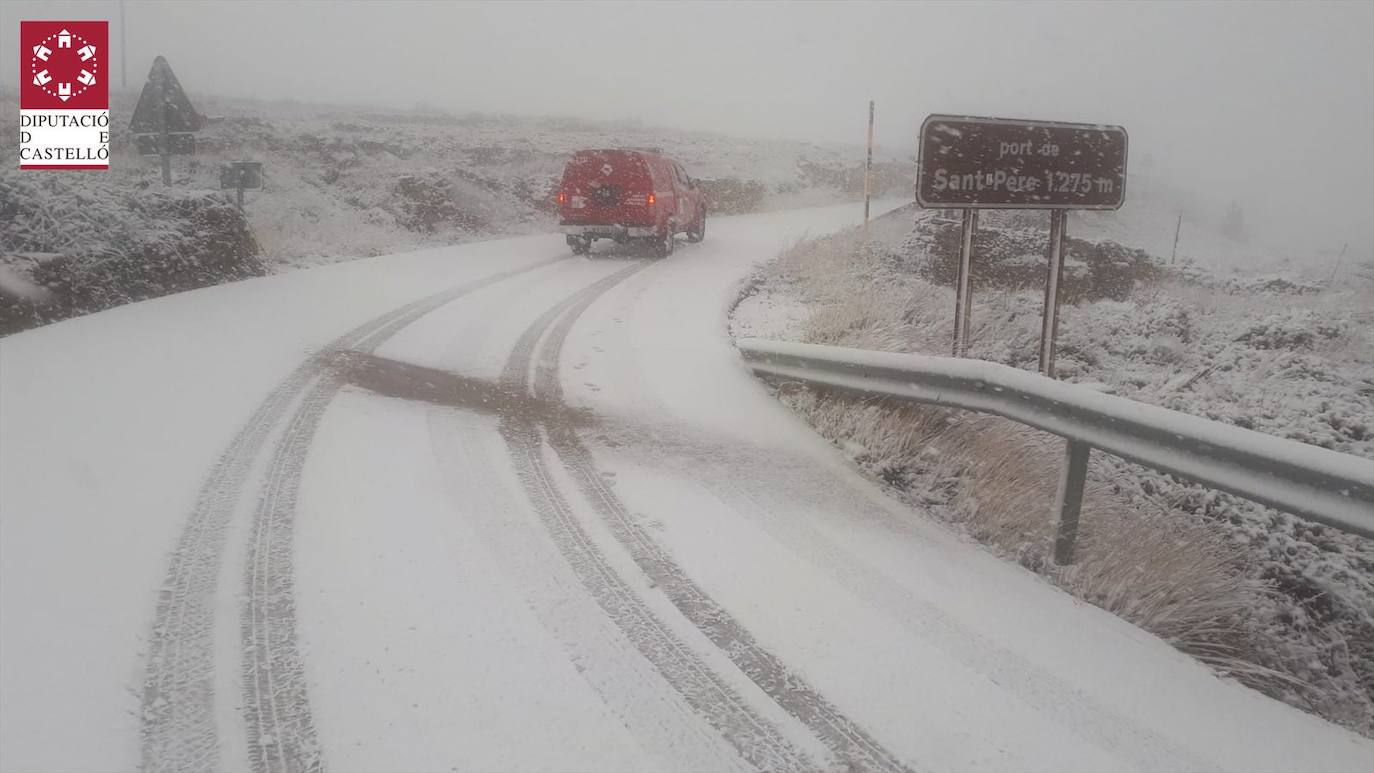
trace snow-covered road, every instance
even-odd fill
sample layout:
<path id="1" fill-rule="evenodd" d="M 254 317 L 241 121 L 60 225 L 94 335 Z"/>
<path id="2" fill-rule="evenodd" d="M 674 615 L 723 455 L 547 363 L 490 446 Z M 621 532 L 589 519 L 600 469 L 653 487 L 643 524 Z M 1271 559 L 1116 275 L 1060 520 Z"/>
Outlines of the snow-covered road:
<path id="1" fill-rule="evenodd" d="M 1369 770 L 1374 743 L 1216 677 L 1160 640 L 1068 596 L 886 499 L 744 371 L 725 333 L 725 308 L 748 269 L 804 233 L 824 233 L 854 222 L 861 209 L 847 206 L 712 220 L 709 239 L 660 262 L 621 252 L 571 259 L 558 236 L 520 238 L 378 258 L 187 293 L 50 326 L 0 340 L 0 770 L 26 770 L 875 770 Z"/>

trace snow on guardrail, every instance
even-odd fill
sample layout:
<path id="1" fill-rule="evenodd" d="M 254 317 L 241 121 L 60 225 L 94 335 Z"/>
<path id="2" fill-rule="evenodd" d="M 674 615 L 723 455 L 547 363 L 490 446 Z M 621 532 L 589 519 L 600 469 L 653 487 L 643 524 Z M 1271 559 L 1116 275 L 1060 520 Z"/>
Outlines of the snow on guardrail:
<path id="1" fill-rule="evenodd" d="M 758 375 L 849 392 L 990 413 L 1064 437 L 1068 442 L 1066 463 L 1059 496 L 1059 532 L 1056 544 L 1056 561 L 1071 563 L 1088 457 L 1093 448 L 1184 478 L 1189 479 L 1343 531 L 1374 539 L 1374 461 L 1095 391 L 996 363 L 966 359 L 867 351 L 846 348 L 746 338 L 735 341 L 750 368 Z"/>

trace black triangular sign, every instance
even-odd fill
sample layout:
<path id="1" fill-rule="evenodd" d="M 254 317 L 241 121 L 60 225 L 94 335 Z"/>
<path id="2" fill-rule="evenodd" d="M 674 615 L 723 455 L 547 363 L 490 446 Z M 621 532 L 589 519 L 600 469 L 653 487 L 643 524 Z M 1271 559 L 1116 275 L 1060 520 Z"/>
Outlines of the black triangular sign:
<path id="1" fill-rule="evenodd" d="M 203 128 L 204 118 L 195 111 L 174 73 L 164 57 L 158 55 L 153 64 L 130 123 L 130 131 L 135 134 L 158 133 L 165 131 L 173 133 L 195 132 Z"/>

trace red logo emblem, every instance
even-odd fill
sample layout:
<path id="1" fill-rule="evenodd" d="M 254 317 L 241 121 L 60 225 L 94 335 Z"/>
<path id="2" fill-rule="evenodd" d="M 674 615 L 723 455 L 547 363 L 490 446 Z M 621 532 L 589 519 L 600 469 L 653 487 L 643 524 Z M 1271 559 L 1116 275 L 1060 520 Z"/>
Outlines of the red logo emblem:
<path id="1" fill-rule="evenodd" d="M 109 105 L 108 92 L 108 21 L 21 21 L 20 26 L 20 109 L 41 110 L 107 110 Z"/>

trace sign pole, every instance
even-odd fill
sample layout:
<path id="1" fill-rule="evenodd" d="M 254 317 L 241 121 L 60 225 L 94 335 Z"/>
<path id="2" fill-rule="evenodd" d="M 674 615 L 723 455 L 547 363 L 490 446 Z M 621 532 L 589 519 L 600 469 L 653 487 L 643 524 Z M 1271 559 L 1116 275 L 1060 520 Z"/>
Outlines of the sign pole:
<path id="1" fill-rule="evenodd" d="M 1063 275 L 1066 216 L 1066 210 L 1058 209 L 1051 211 L 1048 263 L 1040 351 L 1040 369 L 1043 375 L 1054 378 L 1054 359 L 1058 325 L 1060 288 L 1062 284 Z"/>
<path id="2" fill-rule="evenodd" d="M 962 233 L 956 289 L 955 323 L 953 343 L 953 357 L 966 357 L 971 305 L 971 254 L 974 235 L 977 228 L 978 210 L 966 207 L 963 211 Z"/>
<path id="3" fill-rule="evenodd" d="M 865 234 L 870 219 L 871 173 L 873 150 L 874 124 L 874 100 L 869 101 L 867 143 L 867 153 L 864 176 L 864 220 Z"/>
<path id="4" fill-rule="evenodd" d="M 221 165 L 220 170 L 220 186 L 223 191 L 231 188 L 235 190 L 235 203 L 238 210 L 242 212 L 244 205 L 244 193 L 246 189 L 262 189 L 262 162 L 239 161 Z"/>

